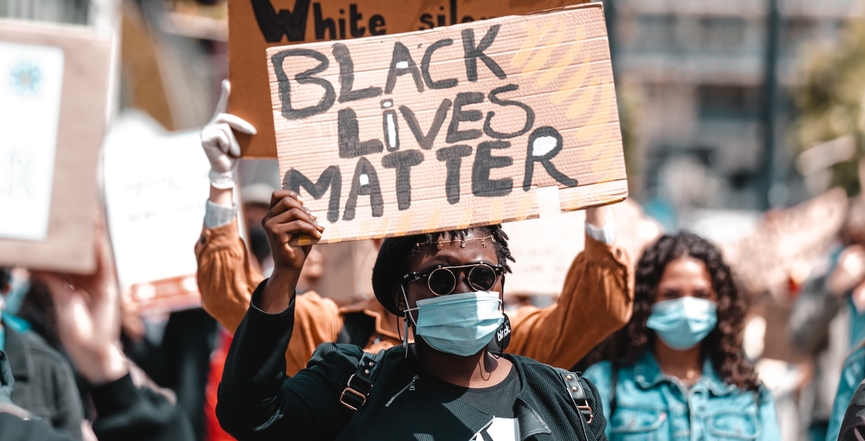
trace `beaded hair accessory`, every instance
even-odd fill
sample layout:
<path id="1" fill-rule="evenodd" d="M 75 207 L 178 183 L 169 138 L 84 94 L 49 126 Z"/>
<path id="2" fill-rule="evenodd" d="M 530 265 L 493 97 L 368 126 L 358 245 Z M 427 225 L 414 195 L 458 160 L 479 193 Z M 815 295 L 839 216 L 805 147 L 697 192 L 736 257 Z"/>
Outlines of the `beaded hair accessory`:
<path id="1" fill-rule="evenodd" d="M 476 241 L 480 240 L 482 242 L 482 246 L 486 249 L 486 241 L 489 240 L 495 243 L 495 239 L 493 235 L 489 235 L 484 237 L 478 238 L 469 238 L 455 239 L 430 243 L 416 243 L 416 248 L 420 248 L 422 246 L 431 245 L 435 244 L 438 250 L 442 249 L 444 245 L 455 243 L 460 243 L 460 248 L 465 248 L 467 242 L 472 241 Z"/>

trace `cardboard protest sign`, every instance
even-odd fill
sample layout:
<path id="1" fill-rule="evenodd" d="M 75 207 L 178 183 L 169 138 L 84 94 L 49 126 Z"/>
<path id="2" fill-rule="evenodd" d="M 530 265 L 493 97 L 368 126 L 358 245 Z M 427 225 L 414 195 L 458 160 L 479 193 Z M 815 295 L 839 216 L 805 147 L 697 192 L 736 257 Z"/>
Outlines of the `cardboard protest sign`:
<path id="1" fill-rule="evenodd" d="M 505 295 L 545 295 L 558 296 L 561 292 L 568 270 L 575 257 L 585 248 L 585 213 L 580 211 L 547 218 L 543 218 L 503 224 L 503 228 L 509 238 L 508 242 L 510 250 L 516 261 L 509 264 L 513 272 L 506 276 Z M 552 234 L 542 234 L 547 231 Z"/>
<path id="2" fill-rule="evenodd" d="M 252 137 L 238 134 L 244 157 L 276 158 L 275 138 L 270 110 L 261 104 L 269 102 L 270 91 L 267 85 L 267 64 L 261 57 L 267 47 L 329 40 L 362 38 L 416 31 L 510 15 L 523 14 L 583 3 L 588 0 L 527 0 L 513 1 L 491 0 L 405 0 L 397 2 L 386 0 L 229 0 L 229 76 L 232 83 L 231 112 L 250 122 L 257 128 L 258 134 Z"/>
<path id="3" fill-rule="evenodd" d="M 0 20 L 0 131 L 4 138 L 0 145 L 0 205 L 4 213 L 0 218 L 0 265 L 19 265 L 31 268 L 85 273 L 94 270 L 94 225 L 97 203 L 97 168 L 105 121 L 109 78 L 110 41 L 98 37 L 95 32 L 82 27 L 49 25 Z"/>
<path id="4" fill-rule="evenodd" d="M 599 3 L 549 13 L 504 18 L 413 33 L 330 43 L 318 43 L 269 49 L 272 101 L 283 187 L 308 196 L 307 206 L 327 228 L 321 243 L 400 235 L 467 227 L 538 217 L 539 197 L 555 200 L 556 211 L 569 211 L 623 200 L 628 194 L 615 93 L 602 8 Z"/>
<path id="5" fill-rule="evenodd" d="M 722 244 L 725 259 L 748 292 L 758 294 L 767 291 L 777 295 L 784 293 L 791 277 L 804 269 L 806 273 L 814 266 L 815 262 L 829 250 L 846 218 L 848 201 L 845 190 L 836 188 L 791 208 L 768 213 L 765 219 L 757 225 L 752 234 L 732 244 Z"/>
<path id="6" fill-rule="evenodd" d="M 142 311 L 164 311 L 188 308 L 201 303 L 196 281 L 197 263 L 192 248 L 194 239 L 200 235 L 209 188 L 208 173 L 211 166 L 201 150 L 199 132 L 163 133 L 158 124 L 145 115 L 137 112 L 122 115 L 116 119 L 106 140 L 104 170 L 108 226 L 111 234 L 120 285 Z"/>

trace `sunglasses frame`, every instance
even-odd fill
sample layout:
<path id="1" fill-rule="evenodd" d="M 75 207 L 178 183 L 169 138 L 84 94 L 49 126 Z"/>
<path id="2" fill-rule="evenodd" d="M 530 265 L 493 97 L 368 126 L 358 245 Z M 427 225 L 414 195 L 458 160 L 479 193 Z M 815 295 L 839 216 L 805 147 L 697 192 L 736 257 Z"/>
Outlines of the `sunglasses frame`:
<path id="1" fill-rule="evenodd" d="M 427 282 L 427 287 L 432 294 L 436 296 L 442 296 L 451 294 L 456 288 L 458 281 L 457 273 L 465 274 L 466 281 L 470 288 L 477 291 L 481 291 L 470 281 L 470 273 L 480 266 L 484 266 L 492 270 L 495 276 L 496 281 L 504 275 L 504 265 L 494 265 L 484 262 L 477 262 L 464 265 L 448 265 L 442 264 L 417 272 L 411 272 L 403 276 L 403 283 L 408 284 L 425 278 Z M 449 293 L 440 294 L 434 291 L 430 285 L 430 281 L 432 274 L 440 270 L 444 270 L 450 272 L 454 280 L 454 284 Z M 466 274 L 465 270 L 456 272 L 451 269 L 471 268 Z M 493 286 L 496 286 L 494 281 Z"/>

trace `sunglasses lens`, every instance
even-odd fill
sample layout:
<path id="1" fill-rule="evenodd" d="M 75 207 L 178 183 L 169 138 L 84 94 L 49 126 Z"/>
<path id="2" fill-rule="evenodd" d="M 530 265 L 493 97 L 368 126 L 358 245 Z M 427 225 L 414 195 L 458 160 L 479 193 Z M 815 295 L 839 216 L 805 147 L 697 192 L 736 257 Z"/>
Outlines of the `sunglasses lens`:
<path id="1" fill-rule="evenodd" d="M 494 286 L 496 279 L 495 271 L 490 267 L 486 265 L 479 265 L 469 271 L 468 281 L 473 288 L 480 291 L 484 291 L 488 290 Z"/>
<path id="2" fill-rule="evenodd" d="M 431 273 L 428 280 L 430 290 L 437 295 L 445 295 L 452 292 L 456 284 L 455 276 L 449 269 L 437 269 Z"/>

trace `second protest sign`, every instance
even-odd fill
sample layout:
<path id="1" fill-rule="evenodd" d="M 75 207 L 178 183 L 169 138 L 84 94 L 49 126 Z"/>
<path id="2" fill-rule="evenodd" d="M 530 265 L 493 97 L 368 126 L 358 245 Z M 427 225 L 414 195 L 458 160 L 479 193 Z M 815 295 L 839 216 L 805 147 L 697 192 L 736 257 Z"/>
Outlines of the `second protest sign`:
<path id="1" fill-rule="evenodd" d="M 426 31 L 356 40 L 271 48 L 267 51 L 274 120 L 283 187 L 300 192 L 326 229 L 321 243 L 462 228 L 539 217 L 538 194 L 558 200 L 560 210 L 567 211 L 624 200 L 627 187 L 615 93 L 603 12 L 599 3 L 539 14 L 507 17 Z"/>

